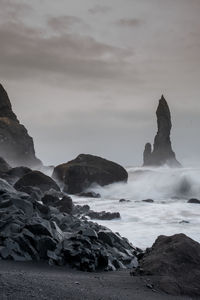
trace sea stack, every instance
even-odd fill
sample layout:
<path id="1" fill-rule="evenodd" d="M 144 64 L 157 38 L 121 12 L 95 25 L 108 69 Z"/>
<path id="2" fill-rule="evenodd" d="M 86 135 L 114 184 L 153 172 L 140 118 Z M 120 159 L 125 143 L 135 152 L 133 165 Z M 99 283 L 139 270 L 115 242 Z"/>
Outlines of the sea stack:
<path id="1" fill-rule="evenodd" d="M 171 167 L 180 167 L 181 165 L 177 160 L 174 152 L 172 149 L 170 137 L 171 129 L 172 127 L 170 110 L 166 100 L 165 99 L 163 95 L 162 95 L 156 112 L 157 118 L 158 131 L 155 137 L 154 142 L 153 151 L 150 143 L 145 144 L 144 156 L 143 154 L 144 161 L 143 165 L 146 166 L 156 166 L 167 165 Z"/>
<path id="2" fill-rule="evenodd" d="M 19 121 L 14 113 L 12 109 L 11 103 L 7 94 L 7 93 L 0 83 L 0 156 L 4 158 L 7 162 L 13 166 L 20 166 L 37 167 L 42 165 L 41 161 L 36 158 L 33 140 L 29 135 L 26 129 Z"/>

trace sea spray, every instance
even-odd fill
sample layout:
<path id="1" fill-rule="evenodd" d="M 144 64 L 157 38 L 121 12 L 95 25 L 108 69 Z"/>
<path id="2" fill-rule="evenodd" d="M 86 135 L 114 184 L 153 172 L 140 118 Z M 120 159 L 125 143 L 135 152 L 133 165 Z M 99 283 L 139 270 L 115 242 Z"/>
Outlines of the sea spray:
<path id="1" fill-rule="evenodd" d="M 98 223 L 106 226 L 128 238 L 133 244 L 143 248 L 151 246 L 155 239 L 159 235 L 169 235 L 182 232 L 200 242 L 200 234 L 199 230 L 200 222 L 200 205 L 187 203 L 188 199 L 193 198 L 200 198 L 200 168 L 170 168 L 166 167 L 158 168 L 137 168 L 131 167 L 127 169 L 129 175 L 129 179 L 127 184 L 122 183 L 114 184 L 102 187 L 97 186 L 91 189 L 97 193 L 100 193 L 102 197 L 98 199 L 72 197 L 75 202 L 81 204 L 89 204 L 93 210 L 100 211 L 104 210 L 113 212 L 119 211 L 122 219 L 110 221 L 98 221 Z M 141 202 L 146 199 L 153 199 L 153 203 Z M 132 201 L 120 203 L 119 200 L 123 198 Z"/>

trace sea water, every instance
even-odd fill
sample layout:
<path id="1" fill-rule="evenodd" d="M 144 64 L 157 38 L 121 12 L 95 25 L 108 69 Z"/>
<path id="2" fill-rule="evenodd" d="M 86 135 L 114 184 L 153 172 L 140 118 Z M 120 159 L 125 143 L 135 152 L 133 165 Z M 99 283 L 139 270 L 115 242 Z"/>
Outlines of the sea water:
<path id="1" fill-rule="evenodd" d="M 141 168 L 129 167 L 127 170 L 129 175 L 129 179 L 127 183 L 117 183 L 102 187 L 96 186 L 92 188 L 93 191 L 101 194 L 101 198 L 82 198 L 73 196 L 74 203 L 82 205 L 88 204 L 92 210 L 101 211 L 120 212 L 121 218 L 109 221 L 102 221 L 96 220 L 96 222 L 109 228 L 115 232 L 119 232 L 123 236 L 129 239 L 132 244 L 143 249 L 152 245 L 156 238 L 160 235 L 170 235 L 178 233 L 184 233 L 200 243 L 200 204 L 191 204 L 187 203 L 188 199 L 193 198 L 200 198 L 200 168 L 182 168 L 174 169 L 166 167 L 158 168 Z M 152 199 L 154 203 L 143 202 L 143 200 Z M 130 200 L 128 202 L 119 202 L 120 199 Z"/>

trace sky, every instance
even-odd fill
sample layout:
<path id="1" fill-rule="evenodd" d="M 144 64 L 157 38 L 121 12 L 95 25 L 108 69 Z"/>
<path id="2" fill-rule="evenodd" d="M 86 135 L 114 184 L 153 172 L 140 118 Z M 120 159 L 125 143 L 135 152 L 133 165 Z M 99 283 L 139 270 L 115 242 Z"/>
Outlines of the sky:
<path id="1" fill-rule="evenodd" d="M 126 166 L 141 165 L 145 142 L 152 142 L 156 133 L 156 118 L 155 113 L 159 98 L 163 94 L 168 102 L 172 116 L 172 144 L 178 160 L 185 166 L 199 164 L 200 152 L 200 140 L 198 132 L 200 125 L 200 17 L 200 0 L 56 0 L 0 0 L 0 81 L 7 90 L 15 112 L 34 140 L 37 156 L 46 164 L 54 165 L 69 161 L 81 153 L 88 153 L 101 156 Z"/>

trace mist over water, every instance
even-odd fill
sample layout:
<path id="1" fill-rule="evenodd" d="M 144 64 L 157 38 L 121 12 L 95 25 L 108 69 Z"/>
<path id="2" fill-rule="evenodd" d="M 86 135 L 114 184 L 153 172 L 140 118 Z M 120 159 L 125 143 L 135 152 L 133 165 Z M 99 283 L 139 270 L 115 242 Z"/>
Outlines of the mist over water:
<path id="1" fill-rule="evenodd" d="M 73 197 L 74 201 L 79 204 L 89 204 L 92 209 L 98 211 L 118 211 L 121 215 L 121 219 L 109 221 L 96 221 L 102 224 L 126 237 L 136 246 L 143 248 L 151 246 L 158 235 L 171 235 L 177 233 L 183 233 L 200 242 L 200 205 L 186 203 L 191 198 L 200 198 L 200 168 L 182 168 L 174 169 L 166 167 L 158 168 L 139 168 L 131 167 L 127 169 L 129 176 L 128 184 L 118 183 L 103 187 L 96 186 L 91 190 L 101 194 L 101 198 L 99 199 Z M 153 199 L 154 203 L 141 202 L 146 199 Z M 130 200 L 130 202 L 119 203 L 120 199 Z"/>

